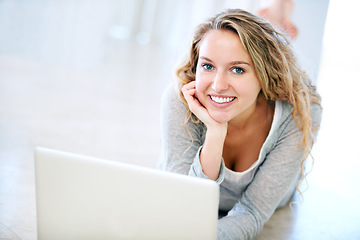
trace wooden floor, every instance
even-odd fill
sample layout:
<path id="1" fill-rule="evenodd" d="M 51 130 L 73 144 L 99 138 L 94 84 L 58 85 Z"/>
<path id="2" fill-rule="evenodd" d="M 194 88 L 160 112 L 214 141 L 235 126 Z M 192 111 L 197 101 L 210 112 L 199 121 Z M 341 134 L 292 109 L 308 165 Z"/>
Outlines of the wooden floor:
<path id="1" fill-rule="evenodd" d="M 152 46 L 140 46 L 129 44 L 118 49 L 113 58 L 106 59 L 95 66 L 76 66 L 57 62 L 51 63 L 12 54 L 0 53 L 0 239 L 36 239 L 36 219 L 33 150 L 35 146 L 41 146 L 154 168 L 160 148 L 160 127 L 159 118 L 161 94 L 165 87 L 172 79 L 172 71 L 177 60 L 174 53 L 165 49 Z M 258 239 L 273 240 L 289 239 L 293 240 L 314 239 L 360 239 L 360 177 L 359 173 L 360 161 L 359 141 L 360 131 L 359 90 L 360 86 L 359 61 L 360 52 L 356 25 L 358 21 L 355 10 L 350 6 L 339 5 L 338 1 L 329 14 L 329 23 L 326 31 L 323 52 L 323 59 L 318 81 L 318 86 L 323 98 L 324 111 L 323 122 L 315 149 L 313 153 L 314 159 L 313 169 L 308 178 L 308 188 L 304 191 L 304 203 L 295 203 L 277 211 L 267 224 Z"/>

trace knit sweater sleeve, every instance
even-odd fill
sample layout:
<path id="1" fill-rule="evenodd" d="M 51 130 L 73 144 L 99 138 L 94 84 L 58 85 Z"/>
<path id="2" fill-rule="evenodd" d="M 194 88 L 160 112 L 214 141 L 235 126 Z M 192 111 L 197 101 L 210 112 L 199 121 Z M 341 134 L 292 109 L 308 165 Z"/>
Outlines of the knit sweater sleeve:
<path id="1" fill-rule="evenodd" d="M 187 111 L 185 105 L 181 102 L 179 97 L 175 90 L 175 86 L 171 85 L 166 90 L 162 98 L 161 113 L 161 141 L 162 146 L 160 158 L 158 162 L 158 168 L 168 171 L 208 179 L 208 177 L 203 173 L 199 157 L 204 139 L 205 126 L 201 123 L 196 124 L 191 121 L 186 122 L 186 126 L 187 132 L 185 129 L 185 122 Z M 224 163 L 221 158 L 221 165 L 219 175 L 219 177 L 216 182 L 220 184 L 224 178 Z"/>
<path id="2" fill-rule="evenodd" d="M 228 215 L 218 221 L 218 239 L 254 239 L 262 230 L 264 223 L 268 221 L 278 206 L 283 198 L 299 179 L 299 175 L 302 161 L 305 156 L 305 151 L 298 147 L 302 137 L 302 133 L 297 126 L 289 111 L 287 117 L 282 122 L 276 137 L 276 140 L 271 148 L 267 150 L 267 154 L 262 164 L 256 173 L 253 180 L 244 192 L 238 202 L 228 214 Z M 317 106 L 313 106 L 312 112 L 313 126 L 320 126 L 321 116 L 321 109 Z M 316 136 L 318 131 L 314 130 L 313 134 Z"/>
<path id="3" fill-rule="evenodd" d="M 304 150 L 298 147 L 301 140 L 302 134 L 291 115 L 291 109 L 288 108 L 287 114 L 283 114 L 277 133 L 275 135 L 276 140 L 270 149 L 265 150 L 266 154 L 265 159 L 257 170 L 252 181 L 243 193 L 235 206 L 229 211 L 228 215 L 222 218 L 218 222 L 218 239 L 254 239 L 262 230 L 264 224 L 272 215 L 284 197 L 299 179 L 300 166 L 305 154 Z M 208 178 L 203 174 L 199 158 L 202 145 L 204 141 L 206 130 L 205 126 L 201 123 L 195 124 L 190 121 L 185 125 L 192 138 L 185 130 L 184 125 L 187 109 L 176 94 L 174 88 L 168 88 L 162 99 L 161 128 L 162 149 L 158 167 L 168 171 L 204 178 Z M 313 126 L 319 125 L 321 120 L 321 111 L 319 107 L 313 107 L 312 112 Z M 225 167 L 224 162 L 222 159 L 218 182 L 220 185 L 223 180 L 225 173 Z M 317 130 L 315 130 L 313 135 L 317 136 Z"/>

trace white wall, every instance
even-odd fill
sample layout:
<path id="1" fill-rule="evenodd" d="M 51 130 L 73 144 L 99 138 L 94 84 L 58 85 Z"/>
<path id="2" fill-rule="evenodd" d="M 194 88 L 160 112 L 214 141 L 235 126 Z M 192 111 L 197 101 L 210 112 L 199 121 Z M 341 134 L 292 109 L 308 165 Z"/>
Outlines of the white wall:
<path id="1" fill-rule="evenodd" d="M 245 0 L 241 1 L 229 0 L 196 0 L 175 1 L 159 0 L 136 0 L 132 1 L 98 0 L 87 1 L 83 0 L 42 0 L 22 1 L 2 0 L 0 4 L 0 54 L 11 55 L 28 58 L 35 60 L 81 67 L 96 67 L 115 57 L 114 54 L 122 54 L 115 50 L 124 44 L 155 45 L 173 52 L 177 55 L 183 54 L 190 40 L 193 31 L 196 25 L 214 14 L 227 8 L 242 8 L 254 12 L 261 8 L 267 6 L 272 0 Z M 299 34 L 294 43 L 301 61 L 311 75 L 316 79 L 320 60 L 323 32 L 329 0 L 295 0 L 293 20 L 299 29 Z"/>

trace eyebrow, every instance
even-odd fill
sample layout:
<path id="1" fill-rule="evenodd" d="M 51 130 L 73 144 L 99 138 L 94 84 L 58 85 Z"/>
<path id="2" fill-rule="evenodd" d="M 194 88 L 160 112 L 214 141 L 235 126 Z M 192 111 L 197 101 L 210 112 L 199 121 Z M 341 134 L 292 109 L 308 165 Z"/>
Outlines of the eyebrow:
<path id="1" fill-rule="evenodd" d="M 249 65 L 249 66 L 251 65 L 247 62 L 243 61 L 234 61 L 229 64 L 233 65 L 237 65 L 240 64 L 238 65 L 242 64 Z M 214 62 L 210 59 L 206 57 L 202 56 L 200 56 L 199 59 L 203 59 L 212 63 Z"/>

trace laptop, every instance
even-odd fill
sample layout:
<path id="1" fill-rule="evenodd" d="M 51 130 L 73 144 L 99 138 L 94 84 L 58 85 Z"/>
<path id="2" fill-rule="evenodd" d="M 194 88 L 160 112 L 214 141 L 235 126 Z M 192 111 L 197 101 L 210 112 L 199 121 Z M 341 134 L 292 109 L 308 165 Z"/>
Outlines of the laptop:
<path id="1" fill-rule="evenodd" d="M 37 147 L 35 151 L 36 196 L 38 239 L 42 240 L 101 239 L 168 239 L 216 239 L 219 196 L 219 187 L 215 182 L 208 180 L 127 164 L 69 153 L 56 150 Z"/>

